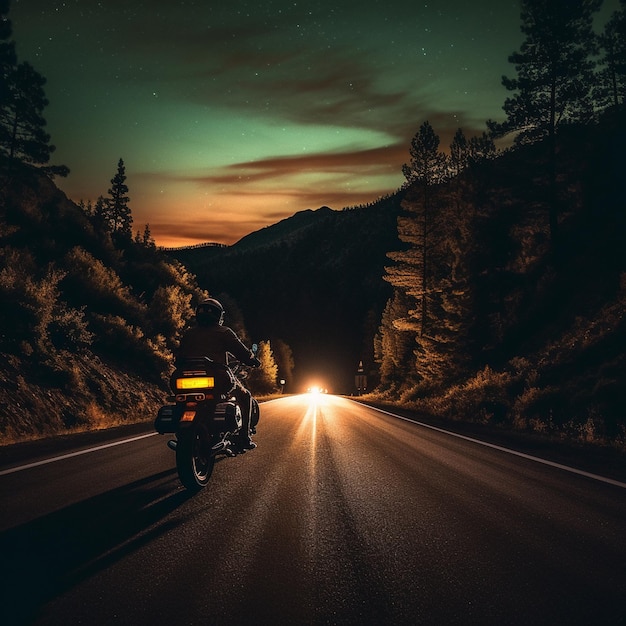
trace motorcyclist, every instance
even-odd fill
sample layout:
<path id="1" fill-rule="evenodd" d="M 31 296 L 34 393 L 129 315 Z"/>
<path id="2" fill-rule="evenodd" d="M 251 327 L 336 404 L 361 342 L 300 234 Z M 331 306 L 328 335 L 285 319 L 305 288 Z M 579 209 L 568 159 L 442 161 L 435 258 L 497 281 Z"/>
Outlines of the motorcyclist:
<path id="1" fill-rule="evenodd" d="M 191 327 L 183 334 L 177 354 L 177 358 L 192 357 L 207 357 L 214 361 L 228 365 L 228 354 L 232 354 L 236 359 L 247 365 L 255 367 L 260 366 L 260 362 L 251 350 L 246 347 L 231 328 L 223 325 L 224 309 L 220 302 L 213 298 L 209 298 L 202 301 L 196 308 L 196 326 Z M 242 411 L 242 427 L 239 435 L 235 437 L 233 443 L 241 450 L 247 450 L 254 449 L 257 444 L 250 437 L 250 422 L 252 406 L 252 395 L 237 378 L 233 393 Z"/>

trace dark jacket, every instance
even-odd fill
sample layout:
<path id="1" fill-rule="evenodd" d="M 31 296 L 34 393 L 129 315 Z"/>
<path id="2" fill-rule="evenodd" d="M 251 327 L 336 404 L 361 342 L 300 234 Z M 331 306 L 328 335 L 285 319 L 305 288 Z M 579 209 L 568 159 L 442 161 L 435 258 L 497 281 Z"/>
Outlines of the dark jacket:
<path id="1" fill-rule="evenodd" d="M 238 360 L 248 365 L 254 360 L 254 355 L 239 339 L 233 330 L 228 327 L 215 324 L 211 326 L 196 326 L 189 329 L 183 335 L 177 354 L 177 358 L 205 356 L 216 362 L 228 364 L 228 353 L 232 354 Z"/>

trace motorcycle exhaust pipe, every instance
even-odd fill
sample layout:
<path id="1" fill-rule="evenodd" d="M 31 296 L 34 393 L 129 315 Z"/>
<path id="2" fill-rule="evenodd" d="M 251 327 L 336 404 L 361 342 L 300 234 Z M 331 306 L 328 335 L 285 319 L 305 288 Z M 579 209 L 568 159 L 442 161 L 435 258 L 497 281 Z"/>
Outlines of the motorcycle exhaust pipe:
<path id="1" fill-rule="evenodd" d="M 228 440 L 224 439 L 212 446 L 212 455 L 216 455 L 222 453 L 232 457 L 236 456 L 236 454 L 231 448 L 232 442 Z"/>

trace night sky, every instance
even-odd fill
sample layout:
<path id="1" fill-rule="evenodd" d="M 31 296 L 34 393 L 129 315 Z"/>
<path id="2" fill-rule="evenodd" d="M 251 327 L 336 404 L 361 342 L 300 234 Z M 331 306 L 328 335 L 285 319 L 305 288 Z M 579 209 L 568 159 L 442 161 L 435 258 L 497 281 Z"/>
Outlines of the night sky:
<path id="1" fill-rule="evenodd" d="M 409 2 L 405 0 L 217 2 L 210 1 L 136 0 L 12 0 L 10 15 L 19 61 L 29 61 L 47 80 L 47 128 L 57 149 L 51 162 L 69 166 L 71 174 L 56 183 L 74 200 L 93 200 L 106 194 L 120 157 L 124 159 L 136 231 L 148 224 L 158 245 L 174 246 L 216 241 L 231 244 L 246 234 L 303 210 L 327 205 L 335 209 L 367 203 L 398 188 L 404 182 L 400 166 L 409 160 L 409 143 L 423 121 L 429 120 L 446 147 L 459 126 L 469 135 L 484 131 L 487 118 L 503 119 L 502 105 L 508 93 L 501 85 L 501 75 L 515 75 L 506 58 L 521 45 L 519 2 L 499 0 Z M 618 8 L 618 0 L 606 0 L 604 13 Z"/>

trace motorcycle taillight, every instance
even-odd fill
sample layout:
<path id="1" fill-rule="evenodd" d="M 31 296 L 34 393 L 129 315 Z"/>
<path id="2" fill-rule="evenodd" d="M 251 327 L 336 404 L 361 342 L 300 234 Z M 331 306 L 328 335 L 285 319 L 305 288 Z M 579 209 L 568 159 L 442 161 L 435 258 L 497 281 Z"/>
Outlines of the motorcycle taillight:
<path id="1" fill-rule="evenodd" d="M 215 381 L 214 377 L 206 376 L 193 376 L 191 377 L 178 377 L 175 381 L 175 388 L 178 390 L 207 389 L 211 389 L 215 387 Z"/>

